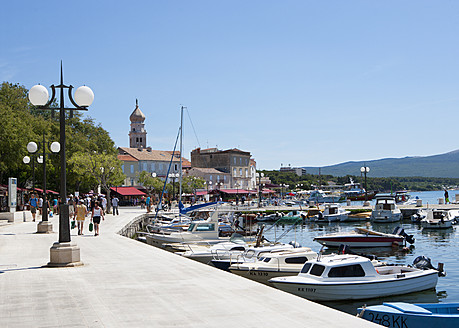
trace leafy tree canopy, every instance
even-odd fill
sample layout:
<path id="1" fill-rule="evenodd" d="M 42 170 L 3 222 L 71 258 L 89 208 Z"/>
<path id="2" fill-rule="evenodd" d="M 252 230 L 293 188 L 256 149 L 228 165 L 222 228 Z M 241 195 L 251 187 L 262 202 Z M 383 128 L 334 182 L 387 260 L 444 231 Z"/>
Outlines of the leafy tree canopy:
<path id="1" fill-rule="evenodd" d="M 26 148 L 28 142 L 33 141 L 37 143 L 42 142 L 44 134 L 47 142 L 59 141 L 60 130 L 59 125 L 59 115 L 49 110 L 40 110 L 31 105 L 28 99 L 28 90 L 22 85 L 3 82 L 0 87 L 0 146 L 0 183 L 6 183 L 8 177 L 17 177 L 20 186 L 31 185 L 32 173 L 32 166 L 23 164 L 22 160 L 25 155 L 30 156 Z M 96 154 L 97 164 L 101 167 L 116 168 L 116 177 L 106 179 L 108 184 L 122 180 L 121 165 L 116 157 L 117 151 L 115 145 L 108 132 L 90 118 L 83 118 L 81 113 L 75 112 L 72 119 L 66 112 L 66 148 L 67 170 L 67 191 L 77 190 L 81 187 L 83 192 L 93 188 L 104 179 L 90 175 L 87 171 L 81 172 L 84 161 L 90 163 L 95 158 L 88 155 Z M 47 185 L 49 189 L 59 190 L 59 155 L 51 155 L 47 161 Z M 42 179 L 41 167 L 35 162 L 35 174 L 36 186 L 40 186 Z M 54 104 L 50 107 L 58 107 Z"/>

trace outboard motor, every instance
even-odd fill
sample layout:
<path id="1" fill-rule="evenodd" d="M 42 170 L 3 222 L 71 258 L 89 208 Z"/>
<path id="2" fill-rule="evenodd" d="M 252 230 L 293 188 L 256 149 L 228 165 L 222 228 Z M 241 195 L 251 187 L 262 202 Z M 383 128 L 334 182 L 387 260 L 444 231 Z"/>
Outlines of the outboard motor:
<path id="1" fill-rule="evenodd" d="M 432 262 L 431 264 L 431 259 L 421 255 L 414 259 L 413 264 L 414 267 L 422 270 L 433 269 L 439 271 L 439 276 L 446 276 L 446 274 L 444 271 L 443 267 L 443 263 L 439 263 L 437 268 L 433 267 Z"/>
<path id="2" fill-rule="evenodd" d="M 394 230 L 393 234 L 396 235 L 398 235 L 404 237 L 407 242 L 411 244 L 413 244 L 415 241 L 414 235 L 410 235 L 406 234 L 406 233 L 403 228 L 399 227 L 396 227 Z"/>

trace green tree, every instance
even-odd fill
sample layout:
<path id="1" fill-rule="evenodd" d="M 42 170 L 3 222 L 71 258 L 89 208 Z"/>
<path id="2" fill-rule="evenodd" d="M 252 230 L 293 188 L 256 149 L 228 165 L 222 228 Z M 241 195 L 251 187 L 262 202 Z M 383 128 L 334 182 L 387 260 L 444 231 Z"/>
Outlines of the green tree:
<path id="1" fill-rule="evenodd" d="M 111 204 L 110 189 L 113 186 L 122 184 L 124 182 L 125 176 L 122 172 L 121 166 L 122 164 L 116 155 L 103 153 L 91 152 L 80 152 L 73 155 L 69 161 L 78 177 L 96 185 L 100 185 L 106 192 L 107 196 L 107 212 L 110 213 Z"/>
<path id="2" fill-rule="evenodd" d="M 137 174 L 137 178 L 140 184 L 147 188 L 150 192 L 158 195 L 162 192 L 164 183 L 160 178 L 156 177 L 152 177 L 151 173 L 150 173 L 146 171 L 142 171 Z"/>

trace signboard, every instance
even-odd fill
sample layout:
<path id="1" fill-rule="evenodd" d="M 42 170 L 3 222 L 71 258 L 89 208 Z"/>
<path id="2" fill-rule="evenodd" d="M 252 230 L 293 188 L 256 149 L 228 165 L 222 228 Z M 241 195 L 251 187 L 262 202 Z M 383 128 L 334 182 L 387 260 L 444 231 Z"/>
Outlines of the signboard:
<path id="1" fill-rule="evenodd" d="M 10 212 L 14 212 L 16 211 L 17 201 L 17 179 L 15 178 L 9 178 L 8 183 L 8 205 L 10 209 Z"/>

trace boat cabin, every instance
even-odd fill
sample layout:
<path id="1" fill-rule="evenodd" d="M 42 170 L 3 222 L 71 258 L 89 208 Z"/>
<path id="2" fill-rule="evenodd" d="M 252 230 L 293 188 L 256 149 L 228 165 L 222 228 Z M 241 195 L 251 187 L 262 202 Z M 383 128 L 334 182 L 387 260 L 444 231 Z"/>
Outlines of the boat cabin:
<path id="1" fill-rule="evenodd" d="M 375 269 L 372 263 L 369 259 L 363 257 L 352 255 L 331 255 L 329 256 L 323 256 L 315 260 L 305 263 L 299 275 L 320 278 L 338 278 L 361 277 L 374 277 L 378 274 Z"/>
<path id="2" fill-rule="evenodd" d="M 374 198 L 376 199 L 375 210 L 386 210 L 391 211 L 395 209 L 396 207 L 395 197 L 390 195 L 378 196 L 378 195 Z"/>

